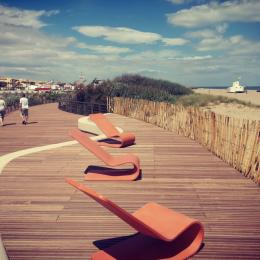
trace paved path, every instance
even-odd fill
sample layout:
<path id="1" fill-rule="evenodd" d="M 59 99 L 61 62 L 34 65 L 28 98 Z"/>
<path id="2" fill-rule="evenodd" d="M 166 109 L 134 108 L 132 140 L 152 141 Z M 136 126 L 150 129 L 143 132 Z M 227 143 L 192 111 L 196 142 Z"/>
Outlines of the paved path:
<path id="1" fill-rule="evenodd" d="M 108 149 L 112 154 L 135 153 L 140 157 L 143 176 L 142 180 L 134 182 L 89 182 L 88 185 L 116 202 L 131 213 L 148 201 L 155 201 L 163 205 L 198 219 L 205 225 L 206 234 L 204 247 L 193 259 L 260 259 L 260 190 L 257 186 L 195 142 L 146 123 L 117 115 L 110 115 L 111 120 L 118 126 L 126 130 L 135 132 L 137 137 L 137 145 L 123 149 Z M 100 161 L 78 144 L 74 144 L 23 156 L 11 161 L 4 169 L 0 178 L 0 231 L 10 260 L 47 259 L 90 259 L 90 255 L 97 250 L 97 241 L 133 234 L 133 230 L 124 223 L 81 193 L 75 190 L 64 182 L 64 177 L 71 177 L 85 184 L 83 177 L 85 168 L 91 164 L 103 165 Z M 7 119 L 10 123 L 15 121 L 16 125 L 9 125 L 0 129 L 0 155 L 28 148 L 56 143 L 72 141 L 66 132 L 77 125 L 78 116 L 59 111 L 54 104 L 35 107 L 31 109 L 31 120 L 39 123 L 24 126 L 18 123 L 18 112 L 9 115 Z M 112 241 L 105 240 L 102 245 L 108 245 Z"/>

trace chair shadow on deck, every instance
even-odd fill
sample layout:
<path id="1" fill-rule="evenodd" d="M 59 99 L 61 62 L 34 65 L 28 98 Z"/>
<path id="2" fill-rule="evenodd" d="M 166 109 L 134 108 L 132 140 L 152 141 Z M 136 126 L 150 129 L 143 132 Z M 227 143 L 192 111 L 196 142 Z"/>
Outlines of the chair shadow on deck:
<path id="1" fill-rule="evenodd" d="M 35 124 L 40 122 L 34 121 L 30 122 L 27 122 L 27 124 Z"/>
<path id="2" fill-rule="evenodd" d="M 122 177 L 127 177 L 136 173 L 138 169 L 138 168 L 134 166 L 132 169 L 119 169 L 107 167 L 97 166 L 92 165 L 88 166 L 84 172 L 85 176 L 86 179 L 88 175 L 93 175 L 98 176 L 98 175 L 102 176 L 113 177 L 121 176 Z M 133 181 L 141 180 L 142 178 L 142 171 L 140 168 L 139 173 L 138 177 Z M 98 177 L 97 178 L 98 180 Z"/>
<path id="3" fill-rule="evenodd" d="M 137 235 L 131 236 L 124 240 L 127 237 L 116 238 L 112 238 L 112 240 L 103 240 L 94 242 L 95 245 L 102 249 L 92 255 L 92 260 L 117 259 L 126 260 L 130 259 L 141 260 L 145 259 L 149 260 L 162 259 L 168 259 L 183 260 L 188 258 L 197 253 L 200 248 L 204 238 L 204 229 L 202 225 L 199 221 L 165 207 L 154 202 L 147 203 L 132 214 L 128 212 L 104 196 L 85 186 L 71 179 L 66 178 L 66 181 L 71 185 L 93 199 L 133 228 L 138 231 Z M 107 248 L 103 248 L 110 243 L 116 242 L 116 240 L 121 241 Z"/>
<path id="4" fill-rule="evenodd" d="M 154 238 L 138 233 L 128 236 L 117 237 L 108 239 L 94 241 L 93 243 L 98 249 L 103 250 L 97 252 L 92 255 L 92 259 L 101 259 L 105 254 L 108 258 L 120 260 L 145 260 L 168 259 L 181 259 L 177 256 L 183 251 L 185 251 L 194 240 L 197 232 L 200 227 L 195 225 L 191 229 L 187 230 L 173 241 L 169 242 Z M 203 242 L 197 252 L 199 252 L 204 246 Z"/>
<path id="5" fill-rule="evenodd" d="M 16 125 L 16 123 L 6 123 L 2 126 L 6 127 L 4 126 Z"/>
<path id="6" fill-rule="evenodd" d="M 113 145 L 119 145 L 122 143 L 118 140 L 110 138 L 105 138 L 107 139 L 99 140 L 98 139 L 98 143 L 102 143 L 101 144 L 105 143 Z"/>

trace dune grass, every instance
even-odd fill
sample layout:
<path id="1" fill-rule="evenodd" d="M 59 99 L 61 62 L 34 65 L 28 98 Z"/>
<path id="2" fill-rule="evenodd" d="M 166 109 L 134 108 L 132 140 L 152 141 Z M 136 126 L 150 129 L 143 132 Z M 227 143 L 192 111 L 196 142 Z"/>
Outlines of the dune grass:
<path id="1" fill-rule="evenodd" d="M 260 106 L 255 105 L 250 102 L 247 102 L 243 101 L 233 98 L 226 97 L 219 95 L 214 96 L 214 95 L 205 94 L 193 93 L 194 94 L 180 96 L 177 100 L 176 103 L 176 104 L 180 104 L 184 106 L 190 106 L 205 107 L 211 105 L 217 105 L 221 103 L 225 103 L 227 104 L 229 103 L 233 103 L 251 107 L 260 107 Z"/>

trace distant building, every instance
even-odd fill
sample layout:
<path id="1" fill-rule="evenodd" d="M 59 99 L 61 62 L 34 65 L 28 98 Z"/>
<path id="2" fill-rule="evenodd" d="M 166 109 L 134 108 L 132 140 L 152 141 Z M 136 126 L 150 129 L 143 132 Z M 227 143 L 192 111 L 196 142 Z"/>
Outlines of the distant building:
<path id="1" fill-rule="evenodd" d="M 63 90 L 66 91 L 71 91 L 75 89 L 75 86 L 71 84 L 67 84 L 67 83 L 63 86 Z"/>
<path id="2" fill-rule="evenodd" d="M 3 89 L 7 87 L 7 83 L 4 79 L 3 81 L 0 77 L 0 89 Z"/>
<path id="3" fill-rule="evenodd" d="M 9 77 L 0 77 L 0 79 L 1 85 L 8 89 L 12 89 L 13 87 L 13 85 L 16 81 L 16 79 Z"/>
<path id="4" fill-rule="evenodd" d="M 240 85 L 239 81 L 234 81 L 232 84 L 232 86 L 228 88 L 228 92 L 231 93 L 241 93 L 245 92 L 245 88 L 246 90 L 245 86 Z"/>
<path id="5" fill-rule="evenodd" d="M 95 78 L 91 83 L 90 85 L 91 85 L 95 87 L 100 85 L 103 84 L 104 80 L 100 80 Z"/>
<path id="6" fill-rule="evenodd" d="M 55 83 L 54 81 L 34 81 L 27 79 L 17 79 L 9 77 L 0 76 L 0 89 L 3 90 L 27 91 L 31 92 L 35 91 L 40 92 L 48 92 L 55 91 L 53 92 L 64 91 L 70 91 L 74 90 L 75 86 L 71 84 L 60 82 Z M 84 82 L 85 81 L 82 76 L 80 80 L 81 82 L 83 81 Z"/>
<path id="7" fill-rule="evenodd" d="M 82 72 L 81 72 L 79 80 L 76 80 L 74 83 L 74 84 L 76 88 L 83 85 L 86 85 L 87 81 L 85 75 L 84 77 Z"/>

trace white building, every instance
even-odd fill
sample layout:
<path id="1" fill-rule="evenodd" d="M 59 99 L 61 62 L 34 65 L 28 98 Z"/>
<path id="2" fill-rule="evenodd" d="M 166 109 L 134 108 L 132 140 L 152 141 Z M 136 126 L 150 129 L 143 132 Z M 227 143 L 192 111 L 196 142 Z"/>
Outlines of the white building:
<path id="1" fill-rule="evenodd" d="M 241 93 L 245 92 L 245 86 L 240 85 L 239 81 L 234 81 L 236 82 L 233 82 L 232 86 L 228 88 L 228 92 L 231 93 Z"/>

